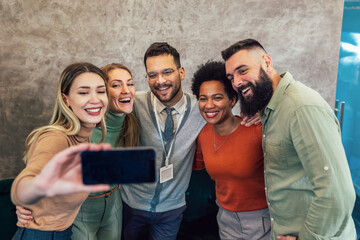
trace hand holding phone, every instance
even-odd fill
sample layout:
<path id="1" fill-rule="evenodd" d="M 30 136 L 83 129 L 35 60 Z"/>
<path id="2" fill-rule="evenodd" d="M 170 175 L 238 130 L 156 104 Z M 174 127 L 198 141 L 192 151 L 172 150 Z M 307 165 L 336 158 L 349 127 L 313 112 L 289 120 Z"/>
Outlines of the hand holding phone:
<path id="1" fill-rule="evenodd" d="M 154 148 L 138 147 L 136 148 L 122 148 L 105 151 L 85 151 L 81 153 L 82 163 L 82 174 L 84 184 L 90 185 L 91 184 L 116 184 L 137 183 L 154 182 L 156 178 L 155 169 L 155 162 L 156 156 Z"/>

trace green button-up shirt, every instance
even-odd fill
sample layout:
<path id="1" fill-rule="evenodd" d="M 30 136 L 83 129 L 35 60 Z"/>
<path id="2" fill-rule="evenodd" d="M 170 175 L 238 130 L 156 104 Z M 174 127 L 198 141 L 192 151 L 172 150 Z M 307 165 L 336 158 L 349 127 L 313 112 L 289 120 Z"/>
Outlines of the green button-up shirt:
<path id="1" fill-rule="evenodd" d="M 262 113 L 261 118 L 263 125 L 263 145 L 264 157 L 265 187 L 271 218 L 272 231 L 271 238 L 275 240 L 277 235 L 287 235 L 298 236 L 303 240 L 314 240 L 333 239 L 356 240 L 356 233 L 353 220 L 351 216 L 355 201 L 355 193 L 345 153 L 342 145 L 339 125 L 337 119 L 329 105 L 317 92 L 294 80 L 290 73 L 284 73 L 269 103 Z"/>

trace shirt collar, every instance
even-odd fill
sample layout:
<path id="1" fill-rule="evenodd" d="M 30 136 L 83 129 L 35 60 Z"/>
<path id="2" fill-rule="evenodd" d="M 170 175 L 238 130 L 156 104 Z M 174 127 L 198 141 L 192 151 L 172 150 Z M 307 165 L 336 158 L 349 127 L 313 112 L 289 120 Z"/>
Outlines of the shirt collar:
<path id="1" fill-rule="evenodd" d="M 183 114 L 185 113 L 186 109 L 186 105 L 187 101 L 184 92 L 179 102 L 174 105 L 173 108 L 175 109 L 176 113 Z M 153 102 L 155 98 L 155 101 L 157 113 L 158 114 L 160 114 L 166 107 L 165 105 L 161 103 L 157 97 L 151 92 L 151 98 L 152 102 Z"/>
<path id="2" fill-rule="evenodd" d="M 290 83 L 294 81 L 293 76 L 288 72 L 286 72 L 280 75 L 281 79 L 272 96 L 267 106 L 266 106 L 262 115 L 263 115 L 262 119 L 267 117 L 270 112 L 276 109 L 276 108 L 280 103 L 282 99 L 283 94 L 284 95 L 287 88 Z"/>

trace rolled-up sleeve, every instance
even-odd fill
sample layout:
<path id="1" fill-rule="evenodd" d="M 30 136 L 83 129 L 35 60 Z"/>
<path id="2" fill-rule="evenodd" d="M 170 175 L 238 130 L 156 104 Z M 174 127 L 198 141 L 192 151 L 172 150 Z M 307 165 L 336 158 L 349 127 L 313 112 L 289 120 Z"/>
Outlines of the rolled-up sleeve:
<path id="1" fill-rule="evenodd" d="M 333 239 L 332 237 L 340 236 L 348 224 L 355 202 L 355 193 L 344 149 L 341 140 L 341 136 L 338 123 L 335 117 L 322 107 L 318 106 L 302 106 L 295 111 L 290 121 L 290 131 L 291 139 L 305 172 L 313 186 L 314 194 L 312 201 L 308 209 L 305 221 L 299 233 L 299 238 L 308 240 Z"/>

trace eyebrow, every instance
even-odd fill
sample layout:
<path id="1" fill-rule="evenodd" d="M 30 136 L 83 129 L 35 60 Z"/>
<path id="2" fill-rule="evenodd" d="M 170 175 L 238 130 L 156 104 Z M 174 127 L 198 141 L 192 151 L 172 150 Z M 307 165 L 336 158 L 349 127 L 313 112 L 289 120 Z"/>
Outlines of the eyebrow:
<path id="1" fill-rule="evenodd" d="M 225 94 L 221 93 L 215 93 L 210 95 L 211 97 L 219 95 L 221 96 L 225 96 Z M 207 95 L 205 94 L 199 94 L 199 98 L 200 96 L 204 96 L 207 97 Z"/>
<path id="2" fill-rule="evenodd" d="M 243 65 L 245 64 L 241 65 L 235 68 L 234 71 L 234 72 L 244 67 L 247 67 L 247 65 Z"/>
<path id="3" fill-rule="evenodd" d="M 243 65 L 245 64 L 241 65 L 235 68 L 233 72 L 235 72 L 240 69 L 246 67 L 247 67 L 247 65 Z M 235 75 L 233 74 L 227 73 L 226 75 L 227 77 Z"/>
<path id="4" fill-rule="evenodd" d="M 176 69 L 171 68 L 173 67 L 167 67 L 165 68 L 160 70 L 159 72 L 165 72 L 163 71 L 170 70 L 176 71 Z M 151 73 L 159 73 L 155 71 L 149 71 L 148 74 Z"/>
<path id="5" fill-rule="evenodd" d="M 116 82 L 129 81 L 134 81 L 132 80 L 134 79 L 130 78 L 126 80 L 116 79 L 111 80 L 112 82 Z"/>
<path id="6" fill-rule="evenodd" d="M 76 89 L 90 89 L 90 87 L 88 86 L 81 86 Z M 106 86 L 104 85 L 100 85 L 95 88 L 103 88 Z"/>

